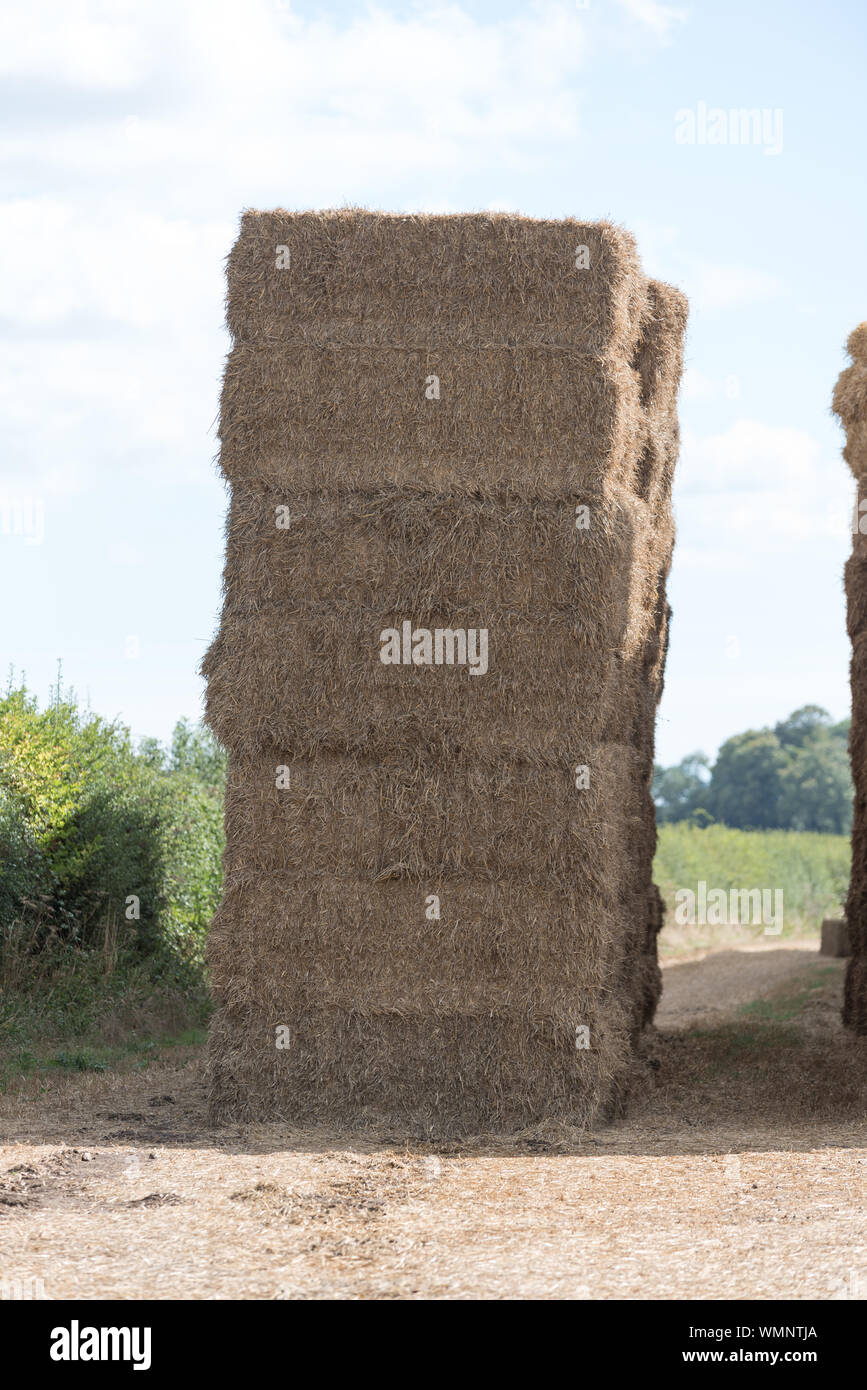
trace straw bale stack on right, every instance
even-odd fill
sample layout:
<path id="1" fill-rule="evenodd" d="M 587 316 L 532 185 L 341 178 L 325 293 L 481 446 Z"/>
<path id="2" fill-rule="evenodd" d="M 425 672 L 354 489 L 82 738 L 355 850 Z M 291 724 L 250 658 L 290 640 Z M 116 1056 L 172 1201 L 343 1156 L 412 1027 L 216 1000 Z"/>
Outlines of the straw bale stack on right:
<path id="1" fill-rule="evenodd" d="M 852 643 L 850 755 L 854 790 L 851 875 L 846 910 L 852 953 L 846 976 L 843 1022 L 858 1034 L 867 1034 L 867 321 L 853 330 L 846 345 L 853 363 L 841 373 L 834 392 L 833 408 L 846 430 L 847 442 L 842 453 L 857 482 L 856 524 L 853 528 L 853 550 L 844 570 L 848 631 Z"/>

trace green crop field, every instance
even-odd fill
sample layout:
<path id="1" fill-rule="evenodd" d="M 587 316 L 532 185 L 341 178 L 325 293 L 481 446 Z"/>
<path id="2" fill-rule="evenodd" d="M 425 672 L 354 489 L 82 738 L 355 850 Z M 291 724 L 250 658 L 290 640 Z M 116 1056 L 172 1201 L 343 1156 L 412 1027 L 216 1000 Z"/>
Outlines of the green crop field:
<path id="1" fill-rule="evenodd" d="M 675 919 L 676 892 L 689 888 L 696 894 L 698 882 L 704 882 L 709 890 L 781 890 L 783 897 L 783 937 L 818 935 L 822 918 L 840 914 L 848 883 L 851 847 L 847 836 L 793 831 L 742 831 L 715 824 L 701 829 L 682 823 L 661 826 L 653 874 L 666 902 L 666 924 L 659 943 L 663 957 L 688 950 L 763 940 L 763 925 L 679 925 Z"/>

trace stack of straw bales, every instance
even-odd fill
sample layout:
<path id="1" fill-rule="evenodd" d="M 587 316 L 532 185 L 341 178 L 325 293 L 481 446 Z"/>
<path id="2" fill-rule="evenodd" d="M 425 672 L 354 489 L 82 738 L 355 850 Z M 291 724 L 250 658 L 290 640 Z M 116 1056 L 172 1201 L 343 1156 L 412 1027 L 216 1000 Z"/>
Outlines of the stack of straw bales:
<path id="1" fill-rule="evenodd" d="M 848 632 L 852 643 L 850 756 L 855 793 L 852 836 L 852 865 L 846 912 L 853 955 L 847 969 L 843 1021 L 858 1034 L 867 1034 L 867 321 L 853 331 L 846 344 L 853 363 L 841 373 L 834 392 L 833 407 L 847 433 L 847 443 L 842 452 L 857 482 L 856 524 L 853 528 L 853 549 L 844 569 Z"/>
<path id="2" fill-rule="evenodd" d="M 517 1125 L 552 1115 L 583 1124 L 619 1099 L 639 1030 L 652 1016 L 661 989 L 655 947 L 663 909 L 650 875 L 656 835 L 649 780 L 668 629 L 665 587 L 673 541 L 670 492 L 678 444 L 676 405 L 687 304 L 680 293 L 643 276 L 632 238 L 613 225 L 486 215 L 426 217 L 248 212 L 229 261 L 228 320 L 234 339 L 221 398 L 221 465 L 231 487 L 221 628 L 205 660 L 208 722 L 230 752 L 224 898 L 211 930 L 209 955 L 217 1006 L 210 1042 L 211 1109 L 216 1119 L 270 1117 L 401 1122 L 439 1132 Z M 441 662 L 428 663 L 422 632 L 440 630 L 488 636 L 487 666 Z M 382 632 L 406 628 L 420 660 L 385 665 Z"/>

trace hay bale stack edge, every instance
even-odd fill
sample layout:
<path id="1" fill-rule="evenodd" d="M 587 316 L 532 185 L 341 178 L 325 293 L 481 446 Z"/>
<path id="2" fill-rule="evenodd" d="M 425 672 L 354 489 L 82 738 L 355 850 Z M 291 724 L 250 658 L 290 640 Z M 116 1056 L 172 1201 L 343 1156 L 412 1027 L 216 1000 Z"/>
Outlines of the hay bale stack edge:
<path id="1" fill-rule="evenodd" d="M 838 377 L 832 405 L 846 432 L 847 441 L 842 453 L 857 482 L 856 524 L 853 529 L 853 549 L 845 567 L 845 589 L 847 605 L 847 625 L 852 644 L 850 754 L 854 792 L 851 875 L 846 907 L 846 919 L 852 956 L 847 969 L 842 1021 L 857 1034 L 867 1035 L 867 522 L 867 326 L 865 321 L 850 334 L 846 347 L 853 362 Z"/>
<path id="2" fill-rule="evenodd" d="M 228 262 L 227 319 L 235 342 L 227 362 L 221 406 L 221 466 L 230 486 L 222 623 L 205 660 L 208 722 L 229 751 L 224 897 L 208 938 L 216 1010 L 209 1043 L 209 1089 L 214 1120 L 315 1119 L 351 1125 L 381 1122 L 440 1135 L 527 1125 L 549 1117 L 584 1126 L 622 1102 L 640 1029 L 652 1018 L 661 987 L 655 947 L 663 906 L 651 878 L 656 829 L 651 791 L 655 712 L 661 694 L 669 618 L 665 589 L 674 538 L 671 504 L 686 301 L 678 291 L 644 277 L 632 237 L 613 225 L 495 215 L 401 216 L 350 210 L 329 213 L 248 212 Z"/>

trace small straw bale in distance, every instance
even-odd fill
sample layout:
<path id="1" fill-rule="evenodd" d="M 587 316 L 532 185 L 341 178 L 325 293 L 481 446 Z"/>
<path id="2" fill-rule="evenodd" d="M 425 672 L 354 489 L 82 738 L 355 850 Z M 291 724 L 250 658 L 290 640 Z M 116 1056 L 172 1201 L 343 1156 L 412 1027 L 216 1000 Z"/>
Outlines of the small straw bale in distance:
<path id="1" fill-rule="evenodd" d="M 852 702 L 850 736 L 850 754 L 854 791 L 851 877 L 845 910 L 853 953 L 847 968 L 843 1016 L 844 1023 L 858 1034 L 867 1035 L 867 537 L 862 530 L 863 517 L 867 515 L 867 482 L 867 321 L 854 330 L 846 343 L 852 364 L 841 373 L 834 390 L 833 407 L 848 436 L 842 453 L 857 481 L 857 524 L 853 529 L 853 549 L 845 567 L 845 589 L 847 605 L 847 625 L 852 644 L 850 673 Z"/>
<path id="2" fill-rule="evenodd" d="M 672 551 L 671 483 L 678 445 L 676 405 L 687 304 L 680 292 L 645 278 L 630 234 L 609 224 L 497 216 L 405 217 L 349 210 L 332 213 L 247 213 L 228 264 L 228 321 L 233 337 L 221 402 L 221 466 L 230 486 L 222 624 L 205 660 L 208 721 L 229 750 L 224 899 L 210 931 L 209 957 L 217 1004 L 209 1046 L 210 1101 L 215 1119 L 316 1118 L 353 1125 L 378 1120 L 442 1136 L 558 1118 L 583 1126 L 623 1102 L 639 1030 L 652 1019 L 661 986 L 655 948 L 663 907 L 651 879 L 655 829 L 650 783 L 669 616 L 664 590 Z M 382 663 L 383 632 L 486 632 L 487 671 L 466 664 Z"/>

